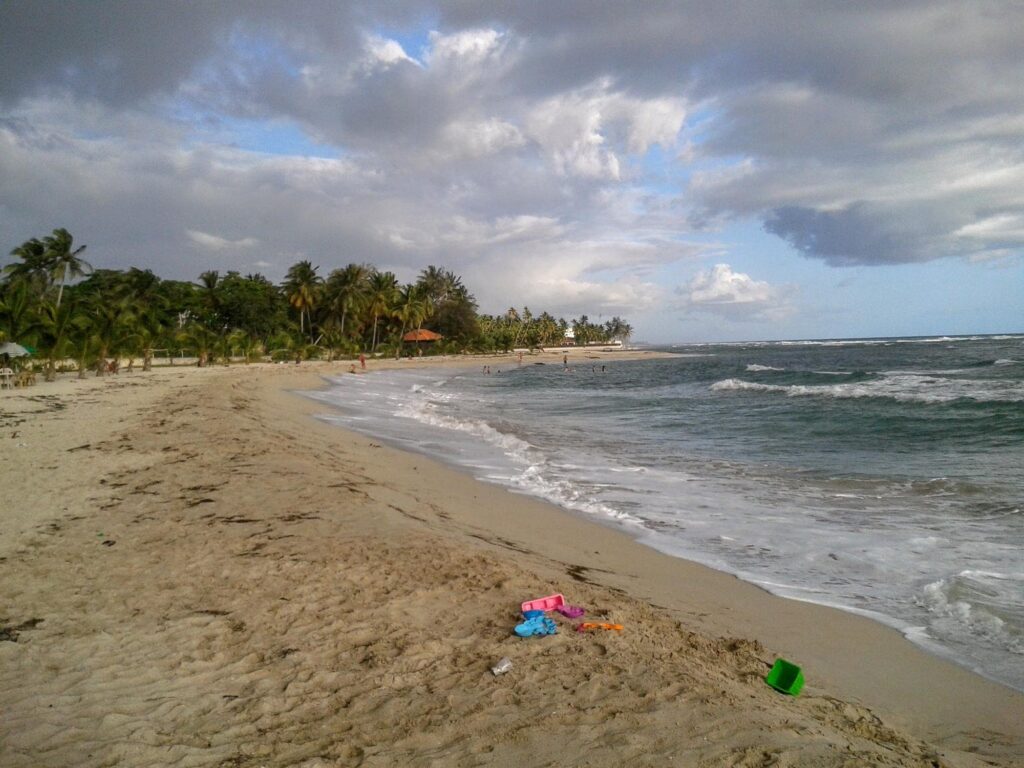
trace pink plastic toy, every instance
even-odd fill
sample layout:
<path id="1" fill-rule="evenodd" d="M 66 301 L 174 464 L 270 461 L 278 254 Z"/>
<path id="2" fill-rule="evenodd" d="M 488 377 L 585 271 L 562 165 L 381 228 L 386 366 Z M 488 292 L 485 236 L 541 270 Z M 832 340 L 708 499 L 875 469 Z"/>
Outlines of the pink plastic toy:
<path id="1" fill-rule="evenodd" d="M 521 610 L 524 612 L 530 610 L 535 610 L 550 611 L 565 604 L 564 596 L 559 593 L 532 600 L 522 603 Z"/>
<path id="2" fill-rule="evenodd" d="M 578 618 L 584 615 L 585 609 L 579 606 L 565 605 L 556 608 L 555 610 L 562 615 L 568 618 Z"/>

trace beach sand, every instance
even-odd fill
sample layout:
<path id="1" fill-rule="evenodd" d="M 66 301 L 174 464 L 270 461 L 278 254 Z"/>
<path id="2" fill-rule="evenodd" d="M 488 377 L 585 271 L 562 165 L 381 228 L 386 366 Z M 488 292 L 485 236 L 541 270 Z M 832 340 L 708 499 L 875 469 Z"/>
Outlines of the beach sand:
<path id="1" fill-rule="evenodd" d="M 722 573 L 645 549 L 620 532 L 314 419 L 325 407 L 297 394 L 349 369 L 349 363 L 161 369 L 100 379 L 69 379 L 0 395 L 0 766 L 951 766 L 1024 765 L 1024 696 L 921 651 L 892 630 L 858 616 L 778 598 Z M 512 634 L 521 601 L 555 592 L 588 609 L 587 617 L 621 623 L 624 631 L 579 633 L 562 617 L 555 636 L 521 639 Z M 803 665 L 808 685 L 797 699 L 775 693 L 762 680 L 777 655 Z M 512 671 L 495 677 L 489 668 L 507 655 Z M 470 362 L 510 365 L 511 357 Z"/>

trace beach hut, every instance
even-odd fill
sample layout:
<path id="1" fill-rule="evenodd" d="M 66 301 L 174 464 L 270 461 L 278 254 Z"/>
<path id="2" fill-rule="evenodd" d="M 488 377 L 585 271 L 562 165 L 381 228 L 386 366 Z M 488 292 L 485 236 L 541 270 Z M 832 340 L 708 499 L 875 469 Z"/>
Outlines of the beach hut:
<path id="1" fill-rule="evenodd" d="M 406 333 L 402 338 L 403 341 L 410 342 L 434 342 L 443 338 L 441 334 L 425 329 L 418 329 Z"/>
<path id="2" fill-rule="evenodd" d="M 417 347 L 419 351 L 421 342 L 432 343 L 441 340 L 443 336 L 435 332 L 425 329 L 418 329 L 406 333 L 402 338 L 402 342 L 415 342 Z"/>

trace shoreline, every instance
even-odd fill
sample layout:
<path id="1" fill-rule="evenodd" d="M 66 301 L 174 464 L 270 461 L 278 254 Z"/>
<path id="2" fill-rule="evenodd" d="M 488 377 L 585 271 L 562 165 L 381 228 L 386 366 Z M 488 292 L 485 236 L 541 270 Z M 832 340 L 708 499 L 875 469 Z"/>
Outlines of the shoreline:
<path id="1" fill-rule="evenodd" d="M 356 432 L 366 437 L 381 441 L 396 450 L 414 453 L 483 483 L 499 487 L 514 494 L 531 498 L 551 505 L 585 523 L 605 526 L 660 554 L 694 563 L 747 583 L 777 598 L 810 604 L 863 618 L 895 631 L 916 648 L 997 685 L 1024 696 L 1024 688 L 1002 679 L 958 656 L 955 650 L 932 639 L 917 625 L 903 618 L 898 613 L 888 614 L 869 609 L 852 607 L 828 600 L 826 594 L 818 598 L 806 597 L 774 589 L 770 581 L 760 582 L 753 575 L 740 573 L 702 558 L 700 553 L 673 550 L 670 542 L 661 541 L 647 530 L 636 529 L 618 520 L 561 503 L 538 492 L 476 474 L 473 465 L 463 465 L 457 460 L 431 454 L 427 448 L 418 448 L 404 439 L 404 434 L 378 434 L 363 428 L 364 418 L 351 423 L 333 418 L 328 414 L 338 412 L 353 414 L 352 409 L 334 408 L 332 399 L 321 399 L 310 393 L 310 399 L 327 409 L 321 421 L 336 427 Z M 330 389 L 333 380 L 341 381 L 340 377 L 333 376 L 329 379 L 325 378 L 318 390 Z M 438 361 L 437 368 L 454 372 L 459 366 L 445 366 Z M 680 356 L 673 353 L 656 355 L 660 357 Z M 388 369 L 399 369 L 396 365 Z"/>
<path id="2" fill-rule="evenodd" d="M 168 370 L 0 395 L 0 437 L 15 448 L 0 454 L 1 475 L 18 505 L 4 520 L 0 583 L 6 584 L 0 623 L 16 640 L 0 643 L 0 746 L 11 765 L 163 765 L 180 760 L 199 765 L 333 765 L 452 764 L 664 765 L 674 757 L 692 764 L 842 764 L 851 760 L 880 765 L 1020 765 L 1024 747 L 1024 696 L 915 647 L 898 632 L 855 614 L 781 598 L 719 571 L 657 552 L 618 531 L 315 418 L 323 404 L 298 395 L 348 367 L 340 363 Z M 554 591 L 627 629 L 605 635 L 578 634 L 561 619 L 559 635 L 524 640 L 511 636 L 519 601 Z M 796 700 L 773 693 L 761 680 L 776 653 L 802 664 L 808 685 Z M 513 672 L 496 679 L 488 670 L 503 655 L 513 659 Z"/>
<path id="3" fill-rule="evenodd" d="M 326 427 L 368 440 L 380 440 L 391 451 L 431 463 L 434 470 L 444 470 L 517 499 L 527 500 L 552 513 L 568 519 L 570 525 L 595 526 L 627 540 L 640 550 L 670 561 L 664 570 L 671 570 L 671 561 L 686 565 L 682 570 L 696 569 L 704 572 L 701 581 L 714 582 L 714 590 L 732 591 L 722 580 L 742 585 L 766 597 L 764 610 L 782 611 L 787 617 L 794 616 L 801 628 L 810 623 L 827 623 L 829 613 L 837 613 L 850 620 L 850 627 L 864 621 L 879 631 L 869 633 L 873 642 L 887 643 L 886 634 L 896 635 L 896 641 L 907 645 L 912 653 L 918 653 L 937 662 L 933 671 L 937 675 L 953 670 L 978 679 L 1019 699 L 1019 711 L 1024 717 L 1024 692 L 979 671 L 956 662 L 937 644 L 930 648 L 924 643 L 916 643 L 906 636 L 897 619 L 835 605 L 776 594 L 766 587 L 727 571 L 678 555 L 663 551 L 642 541 L 620 526 L 576 510 L 568 509 L 529 493 L 518 493 L 503 485 L 476 478 L 466 469 L 419 452 L 396 446 L 379 437 L 317 418 L 317 410 L 322 407 L 332 408 L 330 403 L 309 397 L 303 392 L 323 389 L 331 385 L 325 377 L 320 377 L 317 387 L 307 390 L 289 389 L 288 393 L 302 399 L 309 407 L 307 414 Z M 845 665 L 833 663 L 831 667 L 843 669 L 838 676 L 843 685 L 859 692 L 865 701 L 870 701 L 878 691 L 886 691 L 877 701 L 881 706 L 904 705 L 911 699 L 896 695 L 893 686 L 864 673 L 862 669 L 844 669 Z M 815 650 L 800 637 L 773 621 L 771 628 L 761 633 L 785 643 L 787 647 L 796 648 L 805 658 L 828 659 L 828 654 Z M 714 620 L 708 625 L 721 634 L 757 634 L 754 630 L 757 619 L 745 614 L 739 626 L 731 622 Z M 942 711 L 941 718 L 960 713 L 960 703 L 932 709 L 933 714 Z M 978 724 L 1002 720 L 997 714 L 989 713 L 976 720 Z M 659 593 L 669 603 L 675 602 L 660 585 Z M 830 632 L 834 642 L 848 627 L 844 626 L 840 632 Z M 534 540 L 530 543 L 538 550 L 545 546 L 542 542 Z M 925 720 L 912 718 L 915 726 L 925 725 Z M 619 572 L 616 586 L 627 583 Z M 791 610 L 779 609 L 780 605 L 792 604 Z M 1009 724 L 1017 722 L 1013 716 L 1005 721 Z M 806 606 L 810 610 L 802 611 L 796 606 Z M 745 595 L 740 599 L 745 602 L 751 598 Z M 662 572 L 660 567 L 649 572 Z M 858 642 L 866 639 L 858 634 Z M 1024 736 L 1024 720 L 1020 731 Z"/>

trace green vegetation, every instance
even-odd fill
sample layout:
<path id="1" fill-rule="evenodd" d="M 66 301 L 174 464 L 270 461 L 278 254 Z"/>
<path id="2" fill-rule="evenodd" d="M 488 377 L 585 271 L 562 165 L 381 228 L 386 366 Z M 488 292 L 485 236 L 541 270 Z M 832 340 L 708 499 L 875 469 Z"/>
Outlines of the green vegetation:
<path id="1" fill-rule="evenodd" d="M 111 359 L 141 360 L 148 370 L 156 357 L 191 357 L 203 366 L 213 361 L 318 358 L 332 360 L 361 353 L 394 355 L 500 351 L 561 345 L 570 327 L 578 344 L 629 339 L 632 328 L 617 316 L 603 325 L 591 323 L 585 315 L 568 323 L 545 312 L 536 317 L 526 307 L 496 316 L 478 314 L 475 300 L 456 274 L 432 265 L 423 270 L 414 284 L 401 285 L 393 273 L 379 271 L 371 265 L 350 264 L 321 275 L 319 267 L 306 260 L 291 266 L 281 286 L 258 274 L 203 272 L 194 283 L 160 279 L 149 270 L 94 269 L 80 257 L 86 246 L 75 247 L 71 233 L 59 228 L 50 236 L 28 241 L 10 251 L 15 261 L 5 267 L 0 282 L 0 341 L 14 341 L 34 348 L 50 380 L 65 361 L 73 360 L 81 377 L 90 368 L 102 374 Z M 422 345 L 400 341 L 409 330 L 431 330 L 443 336 L 441 341 Z"/>

